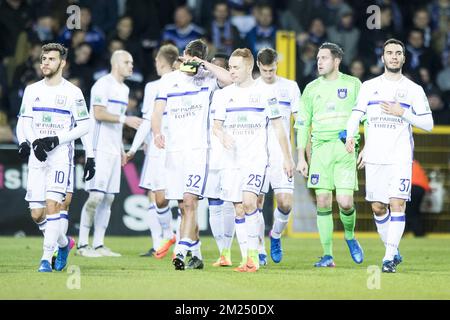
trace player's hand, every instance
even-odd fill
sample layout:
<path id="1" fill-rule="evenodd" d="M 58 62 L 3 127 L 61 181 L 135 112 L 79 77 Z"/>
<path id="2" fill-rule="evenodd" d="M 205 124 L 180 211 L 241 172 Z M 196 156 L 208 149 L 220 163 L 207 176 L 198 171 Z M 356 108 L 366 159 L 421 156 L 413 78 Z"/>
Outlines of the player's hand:
<path id="1" fill-rule="evenodd" d="M 134 152 L 130 151 L 129 150 L 126 154 L 126 160 L 127 162 L 133 159 L 135 154 Z"/>
<path id="2" fill-rule="evenodd" d="M 380 103 L 380 106 L 384 113 L 400 117 L 404 114 L 404 109 L 401 107 L 399 102 L 397 101 L 393 102 L 395 103 L 390 102 L 386 102 L 384 101 Z"/>
<path id="3" fill-rule="evenodd" d="M 142 122 L 142 119 L 138 117 L 134 116 L 127 116 L 125 122 L 125 123 L 127 126 L 137 130 Z"/>
<path id="4" fill-rule="evenodd" d="M 224 133 L 222 137 L 221 142 L 225 148 L 229 150 L 233 148 L 235 144 L 235 143 L 234 139 L 230 136 L 228 134 Z"/>
<path id="5" fill-rule="evenodd" d="M 289 178 L 291 178 L 294 176 L 295 164 L 292 158 L 293 157 L 289 157 L 289 158 L 284 160 L 284 164 L 283 165 L 284 171 Z"/>
<path id="6" fill-rule="evenodd" d="M 297 164 L 296 170 L 306 178 L 308 178 L 308 164 L 305 159 L 300 159 Z"/>
<path id="7" fill-rule="evenodd" d="M 345 146 L 348 153 L 353 153 L 355 149 L 355 141 L 354 137 L 348 137 L 347 135 Z"/>
<path id="8" fill-rule="evenodd" d="M 59 138 L 56 136 L 53 136 L 49 137 L 41 138 L 40 140 L 43 142 L 45 151 L 49 152 L 50 151 L 51 151 L 59 145 Z"/>
<path id="9" fill-rule="evenodd" d="M 85 181 L 87 181 L 91 180 L 94 176 L 96 171 L 95 168 L 95 159 L 93 158 L 87 158 L 86 163 L 84 169 L 84 175 Z"/>
<path id="10" fill-rule="evenodd" d="M 154 142 L 157 147 L 161 149 L 164 149 L 165 147 L 165 136 L 161 134 L 156 134 L 154 138 Z"/>
<path id="11" fill-rule="evenodd" d="M 362 149 L 358 156 L 357 163 L 357 169 L 361 169 L 364 168 L 365 164 L 365 162 L 363 160 L 363 151 Z"/>
<path id="12" fill-rule="evenodd" d="M 128 161 L 127 156 L 125 152 L 122 152 L 121 157 L 121 166 L 124 167 L 126 165 Z"/>
<path id="13" fill-rule="evenodd" d="M 44 147 L 44 144 L 41 139 L 36 139 L 32 144 L 34 154 L 37 159 L 42 162 L 46 161 L 47 157 L 47 154 Z"/>
<path id="14" fill-rule="evenodd" d="M 20 159 L 25 160 L 27 160 L 30 154 L 30 152 L 31 150 L 29 145 L 28 142 L 24 142 L 20 144 L 18 148 L 18 152 Z"/>

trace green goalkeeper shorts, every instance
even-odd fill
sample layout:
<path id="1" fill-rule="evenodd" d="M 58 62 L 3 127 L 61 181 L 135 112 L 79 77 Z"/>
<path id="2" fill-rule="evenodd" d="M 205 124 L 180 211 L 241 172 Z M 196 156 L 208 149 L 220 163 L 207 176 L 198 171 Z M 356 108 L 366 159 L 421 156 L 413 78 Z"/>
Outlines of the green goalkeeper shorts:
<path id="1" fill-rule="evenodd" d="M 349 153 L 346 151 L 344 143 L 341 140 L 337 139 L 332 141 L 314 141 L 312 145 L 311 156 L 311 161 L 309 169 L 308 188 L 333 190 L 340 189 L 358 190 L 357 173 L 356 169 L 357 157 L 357 152 Z"/>

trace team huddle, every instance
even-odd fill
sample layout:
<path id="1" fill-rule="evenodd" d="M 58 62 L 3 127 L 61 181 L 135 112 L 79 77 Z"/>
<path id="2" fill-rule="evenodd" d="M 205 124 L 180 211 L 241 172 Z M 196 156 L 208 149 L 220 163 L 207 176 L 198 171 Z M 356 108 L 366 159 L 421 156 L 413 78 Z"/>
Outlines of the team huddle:
<path id="1" fill-rule="evenodd" d="M 86 155 L 85 176 L 89 196 L 82 210 L 76 254 L 88 258 L 121 255 L 104 246 L 104 241 L 115 193 L 120 193 L 121 167 L 132 159 L 144 142 L 146 151 L 140 186 L 149 192 L 149 225 L 152 237 L 152 248 L 143 255 L 163 259 L 174 244 L 172 263 L 176 270 L 204 269 L 197 219 L 198 200 L 208 198 L 210 226 L 219 251 L 214 267 L 232 267 L 231 246 L 235 234 L 241 251 L 241 261 L 233 270 L 239 272 L 255 272 L 267 264 L 262 206 L 270 184 L 277 201 L 270 233 L 270 255 L 273 262 L 280 263 L 283 257 L 281 236 L 287 225 L 293 205 L 295 169 L 306 178 L 308 187 L 315 191 L 317 203 L 317 225 L 324 253 L 314 267 L 334 267 L 332 236 L 333 231 L 332 202 L 334 190 L 351 258 L 359 265 L 364 259 L 364 251 L 354 235 L 356 216 L 353 194 L 358 187 L 357 168 L 366 167 L 366 200 L 371 202 L 377 229 L 386 248 L 381 271 L 394 273 L 402 258 L 398 249 L 405 225 L 405 203 L 410 198 L 413 152 L 412 125 L 430 131 L 434 124 L 423 88 L 402 75 L 401 70 L 406 58 L 403 42 L 392 39 L 385 42 L 382 59 L 386 67 L 383 74 L 362 84 L 358 79 L 340 72 L 339 66 L 344 54 L 338 44 L 323 43 L 317 54 L 318 78 L 307 85 L 301 95 L 297 82 L 276 76 L 278 53 L 270 48 L 260 49 L 255 62 L 261 76 L 253 78 L 255 59 L 249 49 L 236 49 L 226 61 L 207 61 L 207 45 L 201 40 L 190 41 L 181 56 L 174 45 L 163 45 L 156 54 L 155 65 L 160 79 L 146 84 L 141 118 L 126 115 L 129 90 L 124 81 L 133 72 L 133 57 L 125 50 L 114 51 L 111 58 L 111 73 L 97 80 L 91 90 L 89 113 L 81 90 L 61 77 L 68 51 L 58 43 L 42 46 L 41 67 L 44 79 L 27 87 L 24 94 L 17 129 L 20 157 L 28 157 L 29 171 L 26 197 L 34 220 L 44 235 L 43 252 L 38 272 L 63 271 L 75 241 L 67 235 L 68 211 L 73 190 L 74 140 L 81 138 Z M 137 130 L 131 149 L 126 153 L 122 141 L 123 124 Z M 298 160 L 296 169 L 291 152 L 291 117 L 296 121 Z M 179 205 L 176 233 L 172 230 L 169 200 L 177 200 Z M 359 122 L 365 124 L 365 146 L 359 150 Z M 88 242 L 92 226 L 94 230 L 92 246 Z"/>

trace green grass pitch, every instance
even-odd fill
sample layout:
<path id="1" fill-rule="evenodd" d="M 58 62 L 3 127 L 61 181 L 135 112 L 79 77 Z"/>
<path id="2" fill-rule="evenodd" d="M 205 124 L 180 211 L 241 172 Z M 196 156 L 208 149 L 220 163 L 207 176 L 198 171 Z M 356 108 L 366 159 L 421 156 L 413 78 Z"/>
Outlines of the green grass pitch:
<path id="1" fill-rule="evenodd" d="M 319 239 L 305 239 L 283 238 L 284 258 L 280 264 L 275 264 L 269 259 L 269 265 L 254 274 L 232 272 L 232 268 L 215 268 L 211 265 L 218 255 L 214 240 L 210 237 L 202 237 L 202 249 L 206 269 L 198 270 L 175 271 L 168 255 L 162 260 L 139 257 L 139 253 L 146 251 L 151 244 L 148 237 L 106 237 L 106 245 L 124 256 L 117 258 L 84 258 L 76 256 L 71 252 L 69 259 L 70 270 L 79 270 L 79 274 L 66 271 L 44 274 L 37 271 L 42 251 L 42 237 L 15 238 L 11 237 L 0 237 L 0 299 L 174 299 L 178 300 L 241 299 L 266 299 L 270 300 L 287 299 L 450 299 L 450 237 L 416 239 L 409 236 L 401 241 L 401 252 L 405 260 L 398 268 L 396 274 L 382 274 L 378 269 L 385 250 L 377 237 L 363 237 L 359 240 L 365 251 L 365 261 L 359 266 L 352 261 L 342 236 L 338 235 L 334 240 L 334 253 L 336 268 L 318 269 L 312 266 L 321 252 Z M 233 266 L 241 259 L 238 247 L 235 241 L 232 252 Z M 266 245 L 269 249 L 268 239 Z"/>

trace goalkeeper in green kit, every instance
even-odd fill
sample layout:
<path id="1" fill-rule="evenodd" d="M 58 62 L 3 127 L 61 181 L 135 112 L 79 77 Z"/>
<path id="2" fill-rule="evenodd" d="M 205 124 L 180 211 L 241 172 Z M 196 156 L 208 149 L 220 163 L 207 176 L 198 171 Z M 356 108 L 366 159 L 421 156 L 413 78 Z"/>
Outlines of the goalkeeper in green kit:
<path id="1" fill-rule="evenodd" d="M 345 230 L 345 238 L 354 262 L 361 264 L 364 257 L 362 248 L 354 236 L 356 213 L 354 205 L 353 194 L 358 187 L 356 170 L 357 158 L 357 153 L 348 153 L 345 148 L 346 132 L 346 125 L 357 99 L 361 83 L 357 78 L 339 72 L 339 67 L 344 53 L 338 45 L 326 42 L 319 49 L 317 56 L 318 78 L 307 85 L 302 95 L 297 120 L 295 126 L 297 130 L 298 161 L 297 170 L 308 179 L 307 187 L 315 190 L 317 202 L 317 224 L 324 253 L 319 261 L 315 263 L 314 267 L 334 267 L 332 247 L 333 222 L 332 209 L 333 189 L 336 193 L 336 198 L 339 208 L 339 214 Z M 311 133 L 311 157 L 309 169 L 305 156 L 305 149 Z"/>

